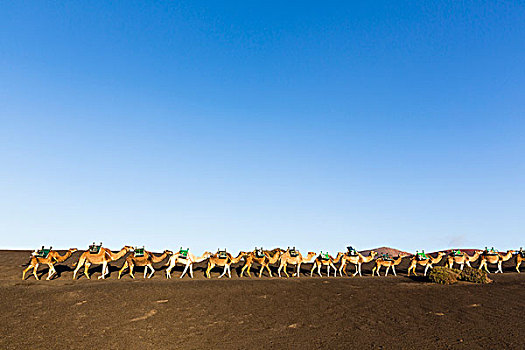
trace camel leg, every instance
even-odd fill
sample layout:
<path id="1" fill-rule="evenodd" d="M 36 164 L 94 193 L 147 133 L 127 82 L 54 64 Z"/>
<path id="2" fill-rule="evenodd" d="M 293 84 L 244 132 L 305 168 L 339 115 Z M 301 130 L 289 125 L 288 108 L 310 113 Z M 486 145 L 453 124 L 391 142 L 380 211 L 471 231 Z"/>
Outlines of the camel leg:
<path id="1" fill-rule="evenodd" d="M 185 266 L 185 267 L 182 274 L 181 273 L 180 279 L 181 277 L 182 279 L 188 270 L 190 265 L 188 262 Z"/>
<path id="2" fill-rule="evenodd" d="M 246 270 L 248 266 L 247 264 L 242 267 L 240 277 L 243 277 L 245 270 Z"/>
<path id="3" fill-rule="evenodd" d="M 377 270 L 379 270 L 377 265 L 373 268 L 372 272 L 372 276 L 373 276 L 377 273 L 378 275 L 379 271 Z"/>
<path id="4" fill-rule="evenodd" d="M 337 277 L 337 271 L 335 265 L 334 266 L 331 262 L 330 267 L 333 267 L 334 271 L 334 277 Z"/>
<path id="5" fill-rule="evenodd" d="M 36 279 L 39 280 L 37 273 L 37 271 L 39 264 L 37 263 L 33 268 L 33 274 Z"/>
<path id="6" fill-rule="evenodd" d="M 206 277 L 209 278 L 210 278 L 210 272 L 214 265 L 213 265 L 209 263 L 206 271 Z"/>
<path id="7" fill-rule="evenodd" d="M 498 264 L 498 268 L 500 273 L 503 273 L 502 266 L 502 262 L 501 260 Z"/>
<path id="8" fill-rule="evenodd" d="M 386 272 L 385 276 L 387 276 L 390 268 L 390 266 L 387 266 Z"/>
<path id="9" fill-rule="evenodd" d="M 26 269 L 24 269 L 23 273 L 22 280 L 25 280 L 25 275 L 27 272 L 28 271 L 32 268 L 33 268 L 33 265 L 29 265 Z M 519 266 L 518 264 L 517 269 Z M 519 273 L 519 270 L 518 271 Z"/>
<path id="10" fill-rule="evenodd" d="M 297 270 L 296 275 L 298 279 L 300 276 L 300 271 L 301 263 L 300 263 L 298 264 L 297 265 Z"/>
<path id="11" fill-rule="evenodd" d="M 107 262 L 105 260 L 102 264 L 102 275 L 97 278 L 100 279 L 105 279 L 106 270 L 107 266 Z"/>
<path id="12" fill-rule="evenodd" d="M 78 262 L 76 267 L 74 271 L 73 278 L 74 279 L 76 279 L 76 275 L 77 273 L 85 262 L 85 260 L 80 259 Z"/>
<path id="13" fill-rule="evenodd" d="M 270 265 L 266 265 L 266 270 L 267 268 L 270 277 L 273 277 L 272 272 L 269 266 Z"/>
<path id="14" fill-rule="evenodd" d="M 84 273 L 88 279 L 90 279 L 89 274 L 89 270 L 88 272 L 90 265 L 91 267 L 91 263 L 90 263 L 86 261 L 84 265 Z"/>
<path id="15" fill-rule="evenodd" d="M 321 278 L 322 277 L 321 270 L 321 266 L 323 265 L 319 264 L 318 263 L 317 270 L 318 274 Z"/>
<path id="16" fill-rule="evenodd" d="M 313 277 L 313 273 L 316 267 L 316 264 L 314 263 L 311 269 L 311 273 L 310 276 Z"/>
<path id="17" fill-rule="evenodd" d="M 353 275 L 354 276 L 356 276 L 359 272 L 359 268 L 357 264 L 355 266 L 355 271 Z"/>
<path id="18" fill-rule="evenodd" d="M 129 266 L 130 275 L 133 279 L 135 278 L 134 275 L 134 264 L 130 263 Z"/>
<path id="19" fill-rule="evenodd" d="M 428 269 L 433 267 L 429 264 L 427 264 L 427 266 L 425 268 L 424 276 L 427 276 Z"/>
<path id="20" fill-rule="evenodd" d="M 124 264 L 122 267 L 119 271 L 118 279 L 121 279 L 121 276 L 122 274 L 128 266 L 128 262 L 126 260 Z"/>
<path id="21" fill-rule="evenodd" d="M 521 262 L 522 261 L 518 261 L 516 265 L 516 269 L 518 273 L 520 273 L 519 266 L 520 268 Z"/>
<path id="22" fill-rule="evenodd" d="M 251 266 L 253 265 L 249 264 L 251 265 L 248 265 L 247 271 L 246 271 L 248 275 L 248 277 L 252 278 L 251 277 Z"/>
<path id="23" fill-rule="evenodd" d="M 49 265 L 50 270 L 48 274 L 47 280 L 50 280 L 51 278 L 52 277 L 57 273 L 55 268 L 53 264 L 49 264 L 48 267 Z"/>
<path id="24" fill-rule="evenodd" d="M 147 277 L 149 278 L 153 277 L 152 276 L 155 272 L 155 270 L 151 264 L 150 266 L 151 274 Z"/>
<path id="25" fill-rule="evenodd" d="M 231 265 L 228 265 L 228 275 L 231 280 Z"/>
<path id="26" fill-rule="evenodd" d="M 175 265 L 171 263 L 171 260 L 170 263 L 167 269 L 166 270 L 166 278 L 169 279 L 171 278 L 171 270 L 172 270 L 174 266 Z"/>
<path id="27" fill-rule="evenodd" d="M 392 266 L 392 269 L 394 276 L 397 276 L 395 269 L 395 266 Z"/>

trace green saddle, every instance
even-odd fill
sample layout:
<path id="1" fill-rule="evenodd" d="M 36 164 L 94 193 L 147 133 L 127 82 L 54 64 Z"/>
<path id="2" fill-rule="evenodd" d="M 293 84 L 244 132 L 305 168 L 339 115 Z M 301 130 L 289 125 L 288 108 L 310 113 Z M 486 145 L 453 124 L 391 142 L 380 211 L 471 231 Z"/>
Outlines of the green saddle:
<path id="1" fill-rule="evenodd" d="M 102 247 L 102 243 L 99 245 L 93 244 L 89 246 L 89 253 L 92 254 L 98 254 L 100 251 Z"/>
<path id="2" fill-rule="evenodd" d="M 134 251 L 134 257 L 144 257 L 145 253 L 145 248 L 143 247 L 141 248 L 135 248 Z"/>
<path id="3" fill-rule="evenodd" d="M 330 259 L 330 257 L 328 253 L 324 253 L 324 254 L 321 252 L 320 256 L 319 256 L 321 260 L 325 261 Z"/>
<path id="4" fill-rule="evenodd" d="M 454 251 L 450 254 L 453 256 L 461 256 L 464 254 L 459 250 L 455 250 L 457 251 Z"/>
<path id="5" fill-rule="evenodd" d="M 180 257 L 186 258 L 188 257 L 189 249 L 189 248 L 185 250 L 183 250 L 182 247 L 179 251 L 179 253 L 178 253 Z"/>
<path id="6" fill-rule="evenodd" d="M 39 258 L 47 258 L 51 250 L 51 246 L 49 249 L 41 248 L 43 249 L 38 250 L 35 256 Z"/>

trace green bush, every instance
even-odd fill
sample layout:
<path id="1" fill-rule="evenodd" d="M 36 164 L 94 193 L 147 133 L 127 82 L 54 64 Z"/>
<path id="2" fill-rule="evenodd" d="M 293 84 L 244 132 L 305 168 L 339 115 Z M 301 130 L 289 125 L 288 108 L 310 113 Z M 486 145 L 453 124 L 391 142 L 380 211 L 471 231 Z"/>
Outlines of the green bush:
<path id="1" fill-rule="evenodd" d="M 493 281 L 488 278 L 487 273 L 483 270 L 476 269 L 466 266 L 465 266 L 459 277 L 460 280 L 465 281 L 476 283 L 490 283 Z"/>
<path id="2" fill-rule="evenodd" d="M 452 284 L 456 283 L 460 276 L 461 272 L 456 269 L 450 269 L 447 267 L 443 267 L 435 266 L 429 274 L 429 280 L 434 283 L 445 284 L 445 285 Z"/>

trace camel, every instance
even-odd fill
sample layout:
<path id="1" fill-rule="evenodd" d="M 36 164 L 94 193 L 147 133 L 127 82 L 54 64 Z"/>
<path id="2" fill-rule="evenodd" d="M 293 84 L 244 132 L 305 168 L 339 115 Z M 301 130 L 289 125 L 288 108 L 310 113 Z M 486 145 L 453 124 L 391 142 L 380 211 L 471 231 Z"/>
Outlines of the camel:
<path id="1" fill-rule="evenodd" d="M 185 266 L 184 270 L 179 278 L 183 278 L 187 271 L 189 270 L 189 274 L 192 279 L 193 277 L 193 264 L 201 262 L 209 258 L 213 253 L 205 251 L 201 256 L 196 256 L 189 251 L 188 248 L 186 256 L 180 254 L 180 252 L 171 256 L 168 262 L 168 267 L 166 271 L 166 278 L 171 278 L 171 272 L 174 267 L 179 263 Z"/>
<path id="2" fill-rule="evenodd" d="M 303 258 L 302 254 L 298 251 L 294 249 L 290 250 L 290 247 L 280 256 L 280 264 L 278 270 L 278 274 L 280 278 L 282 269 L 288 278 L 289 276 L 286 270 L 288 264 L 297 265 L 297 272 L 292 275 L 299 277 L 301 263 L 311 263 L 311 260 L 318 255 L 314 252 L 308 252 L 306 258 Z"/>
<path id="3" fill-rule="evenodd" d="M 411 258 L 410 265 L 408 269 L 408 276 L 410 276 L 411 269 L 414 275 L 415 276 L 417 276 L 416 271 L 417 264 L 418 265 L 425 266 L 424 276 L 426 276 L 429 268 L 432 268 L 433 265 L 439 263 L 446 254 L 447 253 L 441 252 L 439 252 L 436 258 L 434 258 L 430 256 L 426 259 L 418 260 L 417 254 Z"/>
<path id="4" fill-rule="evenodd" d="M 327 253 L 328 254 L 323 254 L 322 252 L 315 259 L 312 267 L 310 276 L 312 277 L 314 271 L 317 267 L 317 272 L 322 278 L 321 269 L 323 265 L 327 267 L 327 277 L 331 276 L 330 275 L 330 269 L 333 268 L 334 270 L 334 277 L 338 276 L 337 275 L 337 270 L 334 264 L 335 263 L 336 264 L 340 262 L 341 258 L 344 254 L 345 253 L 339 252 L 335 259 Z"/>
<path id="5" fill-rule="evenodd" d="M 89 280 L 90 278 L 88 273 L 89 267 L 93 264 L 102 264 L 102 275 L 97 278 L 100 279 L 105 279 L 105 276 L 109 273 L 108 264 L 109 262 L 118 260 L 128 253 L 128 252 L 134 248 L 130 246 L 124 246 L 119 252 L 113 253 L 110 249 L 106 248 L 100 247 L 98 253 L 92 253 L 89 251 L 85 251 L 80 257 L 76 267 L 74 271 L 73 277 L 74 281 L 76 279 L 76 275 L 82 266 L 85 266 L 84 273 Z"/>
<path id="6" fill-rule="evenodd" d="M 264 270 L 266 268 L 268 272 L 270 277 L 273 277 L 269 265 L 277 262 L 282 253 L 282 249 L 278 248 L 271 251 L 265 251 L 261 249 L 257 249 L 245 255 L 245 263 L 241 271 L 240 277 L 243 277 L 245 270 L 249 278 L 251 276 L 250 271 L 251 267 L 255 262 L 261 265 L 259 273 L 259 278 L 261 277 Z"/>
<path id="7" fill-rule="evenodd" d="M 516 257 L 516 269 L 519 274 L 520 272 L 520 270 L 519 269 L 522 262 L 525 261 L 525 253 L 522 248 L 517 254 Z"/>
<path id="8" fill-rule="evenodd" d="M 124 271 L 129 267 L 130 275 L 133 278 L 135 278 L 133 272 L 135 266 L 144 266 L 144 278 L 151 278 L 155 271 L 152 265 L 154 263 L 158 263 L 162 261 L 169 256 L 173 255 L 173 251 L 165 250 L 160 256 L 156 256 L 151 252 L 144 250 L 142 256 L 137 256 L 131 255 L 127 257 L 125 262 L 121 269 L 120 268 L 118 279 L 120 279 Z M 147 276 L 148 269 L 152 272 Z"/>
<path id="9" fill-rule="evenodd" d="M 56 273 L 54 266 L 54 264 L 63 262 L 69 258 L 72 254 L 79 249 L 74 248 L 70 248 L 65 254 L 61 256 L 57 251 L 50 250 L 47 257 L 37 257 L 34 252 L 28 264 L 27 268 L 23 270 L 22 280 L 25 280 L 25 276 L 26 272 L 33 268 L 33 274 L 38 281 L 37 270 L 40 264 L 45 264 L 49 266 L 49 271 L 46 280 L 50 280 Z"/>
<path id="10" fill-rule="evenodd" d="M 211 269 L 216 266 L 224 266 L 224 272 L 218 277 L 221 278 L 227 273 L 229 278 L 231 278 L 231 265 L 239 262 L 247 253 L 240 251 L 237 257 L 233 258 L 233 256 L 225 251 L 219 251 L 208 258 L 208 264 L 206 272 L 206 277 L 211 279 L 210 273 Z"/>
<path id="11" fill-rule="evenodd" d="M 485 251 L 481 256 L 481 261 L 480 265 L 478 269 L 480 269 L 484 268 L 487 273 L 491 273 L 490 272 L 487 267 L 487 263 L 493 264 L 497 264 L 498 268 L 496 272 L 494 273 L 499 273 L 497 272 L 503 273 L 502 267 L 502 263 L 508 260 L 513 256 L 511 255 L 515 252 L 513 250 L 509 250 L 504 254 L 500 253 L 492 254 L 487 254 Z"/>
<path id="12" fill-rule="evenodd" d="M 384 258 L 381 257 L 375 260 L 376 264 L 372 271 L 372 275 L 377 272 L 377 275 L 380 276 L 379 271 L 382 266 L 384 266 L 387 268 L 385 276 L 387 276 L 390 268 L 391 266 L 394 275 L 397 276 L 395 269 L 395 266 L 399 265 L 404 257 L 409 256 L 405 254 L 400 254 L 397 259 L 388 260 Z"/>
<path id="13" fill-rule="evenodd" d="M 347 263 L 354 264 L 356 269 L 353 277 L 357 275 L 362 276 L 361 271 L 361 266 L 363 263 L 367 263 L 373 260 L 378 253 L 372 250 L 367 257 L 366 257 L 361 254 L 357 252 L 357 255 L 350 255 L 346 252 L 341 258 L 341 263 L 339 268 L 339 272 L 342 277 L 342 272 L 347 276 L 346 267 Z"/>
<path id="14" fill-rule="evenodd" d="M 461 255 L 449 255 L 447 258 L 449 268 L 453 268 L 454 263 L 459 264 L 460 266 L 460 270 L 463 270 L 465 264 L 469 267 L 471 267 L 471 263 L 477 261 L 483 252 L 481 251 L 475 251 L 474 255 L 470 256 L 464 252 L 461 252 Z"/>

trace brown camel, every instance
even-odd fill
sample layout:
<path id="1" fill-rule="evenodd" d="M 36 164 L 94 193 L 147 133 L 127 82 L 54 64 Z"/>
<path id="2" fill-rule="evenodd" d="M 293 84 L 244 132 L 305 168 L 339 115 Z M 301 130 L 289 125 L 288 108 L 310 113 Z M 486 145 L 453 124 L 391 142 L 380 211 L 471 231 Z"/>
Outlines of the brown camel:
<path id="1" fill-rule="evenodd" d="M 434 264 L 438 264 L 446 254 L 447 253 L 441 252 L 440 251 L 435 259 L 431 256 L 425 259 L 419 260 L 418 261 L 418 256 L 416 255 L 411 258 L 410 265 L 408 269 L 408 276 L 410 276 L 410 272 L 412 271 L 415 277 L 416 275 L 417 277 L 416 270 L 417 265 L 425 266 L 424 276 L 428 275 L 427 274 L 428 269 L 431 268 Z"/>
<path id="2" fill-rule="evenodd" d="M 213 267 L 218 266 L 224 266 L 224 272 L 218 277 L 221 278 L 227 273 L 229 278 L 231 278 L 231 264 L 237 263 L 244 257 L 246 253 L 242 251 L 239 253 L 237 257 L 233 258 L 231 254 L 224 251 L 219 251 L 208 258 L 208 264 L 206 272 L 206 277 L 209 278 L 211 277 L 210 272 Z"/>
<path id="3" fill-rule="evenodd" d="M 245 271 L 250 278 L 251 276 L 250 269 L 255 262 L 261 265 L 259 273 L 259 278 L 261 277 L 264 270 L 266 268 L 268 272 L 270 277 L 273 277 L 269 265 L 277 262 L 283 251 L 279 248 L 274 249 L 271 251 L 266 251 L 261 249 L 263 248 L 257 249 L 245 255 L 245 263 L 241 271 L 240 277 L 242 277 Z"/>
<path id="4" fill-rule="evenodd" d="M 155 271 L 153 267 L 153 263 L 158 263 L 162 261 L 173 254 L 173 251 L 165 250 L 160 256 L 156 256 L 151 252 L 144 250 L 143 255 L 139 256 L 131 255 L 127 257 L 125 262 L 121 269 L 120 268 L 118 279 L 120 279 L 124 271 L 129 267 L 130 275 L 133 278 L 135 278 L 133 272 L 135 266 L 144 266 L 144 278 L 151 278 Z M 147 276 L 148 269 L 152 272 Z"/>
<path id="5" fill-rule="evenodd" d="M 480 269 L 484 268 L 487 273 L 491 273 L 490 272 L 487 267 L 487 264 L 497 264 L 498 268 L 496 272 L 494 273 L 499 273 L 497 272 L 503 273 L 502 267 L 502 263 L 508 260 L 513 256 L 511 255 L 515 252 L 512 250 L 508 250 L 505 254 L 499 253 L 493 254 L 489 254 L 485 252 L 482 254 L 481 258 L 481 262 L 479 268 Z"/>
<path id="6" fill-rule="evenodd" d="M 469 267 L 471 267 L 471 263 L 477 261 L 483 252 L 481 251 L 475 251 L 474 255 L 470 256 L 464 252 L 460 252 L 462 253 L 457 255 L 453 254 L 450 254 L 447 258 L 447 260 L 449 268 L 453 268 L 454 263 L 459 264 L 460 266 L 460 270 L 463 270 L 465 264 Z"/>
<path id="7" fill-rule="evenodd" d="M 185 252 L 185 254 L 181 254 L 181 252 L 175 254 L 171 256 L 168 262 L 168 267 L 166 271 L 166 278 L 171 278 L 171 272 L 174 267 L 178 264 L 184 265 L 185 267 L 183 272 L 179 278 L 183 278 L 187 271 L 189 270 L 189 274 L 192 279 L 193 277 L 193 264 L 201 262 L 212 256 L 212 253 L 206 251 L 200 256 L 196 256 L 191 253 L 188 248 Z"/>
<path id="8" fill-rule="evenodd" d="M 399 265 L 404 257 L 409 256 L 403 253 L 399 255 L 397 259 L 386 259 L 382 257 L 379 258 L 375 260 L 376 264 L 372 271 L 372 275 L 377 272 L 377 275 L 380 276 L 379 271 L 382 266 L 384 266 L 387 268 L 385 276 L 387 276 L 390 268 L 391 266 L 394 275 L 397 276 L 395 269 L 395 266 Z"/>
<path id="9" fill-rule="evenodd" d="M 101 247 L 97 253 L 93 253 L 89 251 L 85 251 L 80 257 L 76 267 L 73 275 L 73 279 L 76 279 L 76 275 L 82 266 L 85 266 L 84 273 L 89 280 L 90 278 L 88 273 L 89 267 L 93 264 L 102 265 L 102 275 L 97 278 L 101 279 L 105 279 L 105 277 L 109 272 L 108 266 L 107 266 L 109 262 L 118 260 L 128 253 L 128 252 L 134 248 L 130 246 L 124 246 L 119 252 L 113 253 L 110 249 Z"/>
<path id="10" fill-rule="evenodd" d="M 344 254 L 341 252 L 339 252 L 335 259 L 327 253 L 325 254 L 321 253 L 315 259 L 312 267 L 310 276 L 312 277 L 315 269 L 317 268 L 317 272 L 322 278 L 321 269 L 322 266 L 326 266 L 327 270 L 327 277 L 331 276 L 330 275 L 330 269 L 333 268 L 334 270 L 334 277 L 338 276 L 337 275 L 337 270 L 334 264 L 340 263 L 341 258 Z"/>
<path id="11" fill-rule="evenodd" d="M 356 270 L 353 276 L 357 275 L 362 276 L 361 271 L 361 265 L 364 263 L 368 263 L 372 261 L 378 253 L 372 250 L 366 257 L 361 254 L 357 252 L 357 255 L 350 255 L 346 252 L 341 258 L 341 263 L 339 268 L 339 272 L 342 277 L 342 273 L 347 274 L 346 269 L 346 265 L 349 263 L 355 265 Z"/>
<path id="12" fill-rule="evenodd" d="M 22 279 L 25 280 L 25 276 L 26 272 L 33 268 L 33 274 L 38 281 L 37 270 L 40 264 L 45 264 L 49 266 L 49 271 L 46 280 L 50 280 L 56 273 L 54 266 L 54 264 L 63 262 L 69 258 L 72 254 L 79 249 L 74 248 L 70 248 L 65 254 L 61 256 L 57 251 L 51 250 L 45 258 L 32 255 L 30 259 L 29 264 L 27 268 L 23 270 L 23 274 Z"/>
<path id="13" fill-rule="evenodd" d="M 297 272 L 292 275 L 299 277 L 301 263 L 310 263 L 312 259 L 318 255 L 314 252 L 308 252 L 306 258 L 303 258 L 302 254 L 298 251 L 294 249 L 290 250 L 289 248 L 280 256 L 280 264 L 278 270 L 278 274 L 280 278 L 282 269 L 288 278 L 289 276 L 286 270 L 288 264 L 297 266 Z"/>

